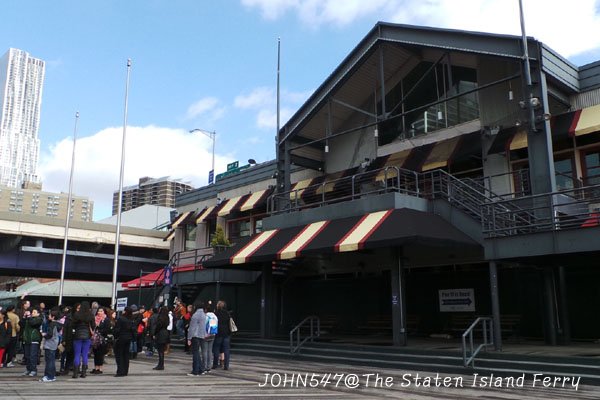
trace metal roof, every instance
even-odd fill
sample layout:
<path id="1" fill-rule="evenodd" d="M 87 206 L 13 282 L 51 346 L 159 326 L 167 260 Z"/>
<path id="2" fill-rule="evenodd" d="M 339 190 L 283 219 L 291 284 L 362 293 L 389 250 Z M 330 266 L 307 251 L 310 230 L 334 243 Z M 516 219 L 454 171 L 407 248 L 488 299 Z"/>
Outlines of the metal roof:
<path id="1" fill-rule="evenodd" d="M 477 55 L 514 59 L 517 63 L 522 57 L 522 38 L 518 36 L 426 27 L 378 22 L 347 56 L 282 128 L 280 132 L 280 144 L 289 139 L 292 155 L 322 162 L 324 158 L 324 144 L 320 142 L 329 135 L 344 132 L 352 128 L 376 123 L 376 99 L 381 97 L 381 74 L 383 76 L 386 93 L 421 60 L 435 60 L 447 52 L 451 53 L 453 63 L 474 65 Z M 579 78 L 577 68 L 559 55 L 533 38 L 528 36 L 530 59 L 535 62 L 542 58 L 544 70 L 554 82 L 558 82 L 573 92 L 579 89 Z"/>

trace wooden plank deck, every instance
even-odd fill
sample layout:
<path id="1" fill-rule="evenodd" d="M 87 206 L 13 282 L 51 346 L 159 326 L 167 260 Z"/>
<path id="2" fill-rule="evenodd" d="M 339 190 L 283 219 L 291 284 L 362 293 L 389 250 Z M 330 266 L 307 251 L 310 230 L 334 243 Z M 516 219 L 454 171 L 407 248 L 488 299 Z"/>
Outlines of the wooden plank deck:
<path id="1" fill-rule="evenodd" d="M 37 382 L 41 375 L 35 378 L 20 376 L 25 368 L 20 366 L 9 369 L 0 369 L 0 399 L 44 400 L 115 399 L 140 400 L 171 399 L 249 399 L 279 398 L 352 399 L 380 398 L 435 399 L 475 399 L 486 398 L 509 399 L 600 399 L 600 387 L 579 385 L 578 390 L 571 388 L 546 388 L 540 385 L 533 387 L 531 381 L 525 381 L 524 387 L 501 387 L 497 388 L 481 387 L 472 387 L 473 376 L 465 375 L 440 374 L 441 378 L 449 377 L 452 383 L 462 377 L 462 387 L 434 387 L 416 386 L 413 380 L 409 387 L 402 387 L 403 374 L 411 374 L 412 379 L 418 374 L 423 384 L 425 377 L 435 377 L 436 373 L 370 368 L 328 363 L 309 363 L 301 361 L 252 357 L 233 354 L 230 371 L 214 370 L 209 374 L 196 377 L 185 376 L 191 369 L 191 356 L 185 354 L 178 348 L 166 356 L 165 371 L 152 371 L 157 356 L 151 358 L 140 354 L 136 360 L 132 360 L 129 377 L 119 378 L 113 377 L 115 369 L 114 358 L 109 358 L 103 375 L 89 375 L 84 379 L 59 376 L 56 382 L 48 383 Z M 298 377 L 308 376 L 308 383 L 314 372 L 319 382 L 313 387 L 306 387 Z M 347 380 L 351 373 L 359 378 L 357 388 L 350 388 Z M 290 379 L 294 373 L 296 384 L 283 386 L 284 373 Z M 383 378 L 380 384 L 374 383 L 375 373 Z M 385 379 L 391 379 L 392 387 L 385 387 Z M 343 376 L 336 385 L 335 373 Z M 330 374 L 329 383 L 324 385 L 326 374 Z M 370 374 L 370 384 L 366 385 L 366 374 Z M 268 373 L 270 383 L 263 386 Z M 43 371 L 43 362 L 38 371 Z"/>

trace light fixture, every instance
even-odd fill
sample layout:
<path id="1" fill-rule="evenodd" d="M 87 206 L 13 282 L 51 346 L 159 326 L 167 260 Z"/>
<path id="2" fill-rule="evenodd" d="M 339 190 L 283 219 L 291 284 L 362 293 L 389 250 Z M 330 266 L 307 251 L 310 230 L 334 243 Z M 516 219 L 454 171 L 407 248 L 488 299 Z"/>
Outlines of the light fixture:
<path id="1" fill-rule="evenodd" d="M 374 137 L 377 138 L 378 136 L 378 131 L 377 127 L 375 127 L 374 132 Z"/>
<path id="2" fill-rule="evenodd" d="M 521 122 L 522 121 L 518 120 L 516 121 L 515 122 L 515 126 L 517 127 L 521 126 Z"/>
<path id="3" fill-rule="evenodd" d="M 252 165 L 256 165 L 257 163 L 254 159 L 250 158 L 252 159 L 248 159 L 248 164 Z"/>
<path id="4" fill-rule="evenodd" d="M 509 82 L 509 88 L 508 97 L 509 101 L 515 100 L 514 99 L 514 94 L 512 90 L 512 85 L 510 81 Z"/>
<path id="5" fill-rule="evenodd" d="M 438 111 L 437 116 L 438 120 L 443 120 L 443 113 L 442 111 Z"/>
<path id="6" fill-rule="evenodd" d="M 324 152 L 327 153 L 329 153 L 329 147 L 327 143 L 324 148 Z"/>

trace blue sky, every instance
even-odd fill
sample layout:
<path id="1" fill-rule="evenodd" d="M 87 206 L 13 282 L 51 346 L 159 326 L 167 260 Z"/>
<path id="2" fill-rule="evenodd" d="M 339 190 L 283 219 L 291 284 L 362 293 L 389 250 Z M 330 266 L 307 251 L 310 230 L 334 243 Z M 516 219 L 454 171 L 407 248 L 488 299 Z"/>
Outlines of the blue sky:
<path id="1" fill-rule="evenodd" d="M 187 133 L 192 127 L 217 131 L 217 173 L 224 171 L 228 162 L 253 158 L 260 162 L 274 158 L 276 60 L 278 36 L 282 41 L 282 117 L 284 122 L 323 81 L 378 20 L 393 22 L 503 33 L 519 34 L 518 0 L 372 0 L 368 2 L 357 0 L 253 0 L 198 1 L 187 0 L 68 1 L 23 0 L 3 3 L 0 30 L 0 54 L 10 47 L 20 48 L 47 62 L 39 137 L 41 141 L 40 173 L 46 190 L 67 191 L 75 111 L 80 112 L 77 144 L 74 193 L 95 200 L 95 219 L 109 216 L 112 193 L 118 186 L 126 65 L 127 58 L 132 58 L 125 185 L 135 184 L 141 176 L 182 178 L 197 186 L 205 184 L 211 160 L 211 141 L 204 135 Z M 578 65 L 600 59 L 600 8 L 596 0 L 574 0 L 555 6 L 541 0 L 524 0 L 528 34 L 545 42 Z"/>

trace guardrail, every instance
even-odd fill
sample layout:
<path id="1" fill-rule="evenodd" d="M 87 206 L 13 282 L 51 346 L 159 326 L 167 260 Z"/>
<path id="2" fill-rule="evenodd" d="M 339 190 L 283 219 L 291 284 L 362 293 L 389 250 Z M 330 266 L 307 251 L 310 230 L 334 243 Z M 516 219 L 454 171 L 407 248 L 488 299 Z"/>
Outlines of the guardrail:
<path id="1" fill-rule="evenodd" d="M 475 363 L 475 358 L 482 349 L 486 349 L 494 344 L 493 335 L 493 321 L 491 317 L 478 317 L 462 335 L 463 365 L 467 368 L 470 364 L 473 368 Z M 483 338 L 483 342 L 475 348 L 474 343 L 474 329 L 481 324 L 482 326 Z M 467 347 L 467 337 L 468 339 L 468 343 L 469 347 Z"/>
<path id="2" fill-rule="evenodd" d="M 306 341 L 310 340 L 312 342 L 316 338 L 320 336 L 320 321 L 319 317 L 315 316 L 308 316 L 297 325 L 289 331 L 290 347 L 290 354 L 295 354 L 299 353 L 301 347 Z M 308 328 L 309 330 L 308 334 L 302 339 L 301 332 L 303 328 Z"/>
<path id="3" fill-rule="evenodd" d="M 498 237 L 540 232 L 582 228 L 598 226 L 600 222 L 600 184 L 536 195 L 527 196 L 516 199 L 498 201 L 492 204 L 483 204 L 482 208 L 484 216 L 483 223 L 483 234 L 488 237 Z M 519 208 L 506 207 L 507 204 L 519 205 Z"/>

